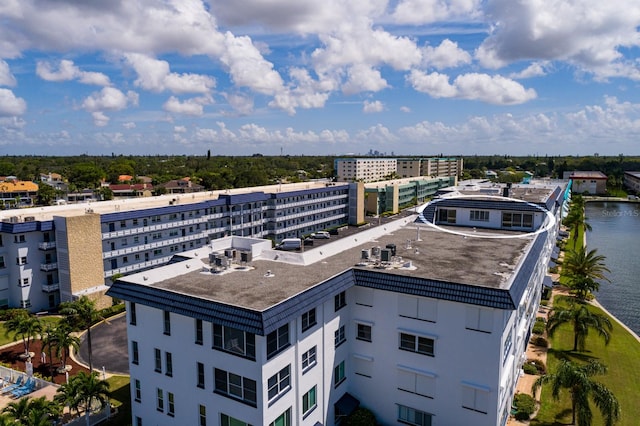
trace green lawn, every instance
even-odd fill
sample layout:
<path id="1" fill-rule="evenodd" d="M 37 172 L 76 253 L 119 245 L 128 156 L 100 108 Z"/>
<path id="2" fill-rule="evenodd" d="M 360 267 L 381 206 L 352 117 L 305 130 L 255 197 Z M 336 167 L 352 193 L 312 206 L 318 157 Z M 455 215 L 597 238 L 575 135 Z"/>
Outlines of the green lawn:
<path id="1" fill-rule="evenodd" d="M 0 322 L 0 346 L 13 342 L 20 341 L 20 339 L 16 338 L 13 333 L 9 332 L 9 334 L 4 326 L 5 322 Z M 61 317 L 55 316 L 49 316 L 45 317 L 40 317 L 43 326 L 50 325 L 55 325 L 61 321 Z"/>
<path id="2" fill-rule="evenodd" d="M 612 319 L 614 327 L 609 345 L 605 345 L 603 340 L 596 334 L 590 335 L 587 340 L 586 351 L 581 353 L 571 351 L 573 344 L 573 335 L 571 325 L 563 326 L 550 342 L 551 347 L 548 353 L 547 366 L 552 373 L 563 356 L 574 362 L 584 362 L 590 359 L 597 359 L 608 367 L 609 371 L 606 375 L 593 377 L 613 391 L 620 403 L 622 415 L 618 426 L 636 426 L 640 417 L 640 406 L 637 402 L 640 387 L 640 342 Z M 571 421 L 570 400 L 566 391 L 562 391 L 560 400 L 554 401 L 551 397 L 550 387 L 546 386 L 542 388 L 541 408 L 536 418 L 531 421 L 532 426 L 547 426 L 568 425 Z M 601 425 L 603 422 L 596 407 L 592 405 L 592 410 L 594 414 L 593 425 Z M 554 305 L 566 303 L 566 299 L 556 299 Z M 597 307 L 590 307 L 594 312 L 605 313 Z"/>
<path id="3" fill-rule="evenodd" d="M 107 425 L 116 425 L 120 426 L 125 425 L 131 425 L 131 414 L 130 391 L 130 376 L 113 376 L 107 379 L 110 385 L 111 399 L 112 407 L 117 408 L 118 413 L 105 423 Z"/>

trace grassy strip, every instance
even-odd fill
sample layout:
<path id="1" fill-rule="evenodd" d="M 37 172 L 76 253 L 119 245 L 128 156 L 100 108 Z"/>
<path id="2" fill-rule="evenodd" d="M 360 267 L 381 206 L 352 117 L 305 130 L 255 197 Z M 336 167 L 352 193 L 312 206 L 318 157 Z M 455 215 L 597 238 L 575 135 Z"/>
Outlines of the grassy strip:
<path id="1" fill-rule="evenodd" d="M 113 408 L 117 409 L 117 414 L 112 417 L 105 425 L 121 426 L 124 425 L 131 425 L 131 411 L 130 388 L 130 377 L 117 375 L 106 379 L 109 383 L 110 387 L 111 396 L 110 400 Z"/>
<path id="2" fill-rule="evenodd" d="M 603 340 L 595 333 L 591 334 L 587 339 L 585 352 L 575 352 L 571 350 L 573 346 L 573 333 L 570 325 L 563 325 L 551 341 L 551 348 L 548 353 L 547 364 L 548 371 L 554 372 L 561 358 L 566 358 L 575 362 L 585 362 L 591 359 L 597 359 L 608 367 L 608 374 L 594 377 L 594 379 L 606 385 L 616 396 L 620 403 L 622 414 L 619 426 L 630 426 L 637 425 L 640 418 L 640 406 L 637 402 L 637 395 L 640 388 L 640 380 L 637 373 L 640 369 L 640 342 L 611 318 L 614 327 L 609 345 L 605 345 Z M 554 426 L 570 424 L 571 419 L 570 400 L 567 391 L 561 391 L 561 397 L 558 401 L 554 401 L 551 396 L 551 390 L 548 385 L 542 388 L 541 403 L 541 408 L 536 418 L 531 421 L 532 426 Z M 596 407 L 592 405 L 592 410 L 594 414 L 592 425 L 601 425 L 603 421 Z M 567 297 L 558 295 L 554 301 L 554 306 L 561 306 L 567 303 Z M 598 307 L 590 306 L 591 310 L 598 313 L 608 315 Z"/>

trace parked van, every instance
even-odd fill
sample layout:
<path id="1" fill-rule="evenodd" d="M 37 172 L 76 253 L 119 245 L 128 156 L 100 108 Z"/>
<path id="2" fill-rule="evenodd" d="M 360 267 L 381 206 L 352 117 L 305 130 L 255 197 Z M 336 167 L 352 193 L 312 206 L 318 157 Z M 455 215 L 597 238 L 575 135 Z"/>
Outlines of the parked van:
<path id="1" fill-rule="evenodd" d="M 285 238 L 287 239 L 283 239 L 281 243 L 276 246 L 276 249 L 281 250 L 300 250 L 302 246 L 302 242 L 301 239 L 297 238 Z"/>

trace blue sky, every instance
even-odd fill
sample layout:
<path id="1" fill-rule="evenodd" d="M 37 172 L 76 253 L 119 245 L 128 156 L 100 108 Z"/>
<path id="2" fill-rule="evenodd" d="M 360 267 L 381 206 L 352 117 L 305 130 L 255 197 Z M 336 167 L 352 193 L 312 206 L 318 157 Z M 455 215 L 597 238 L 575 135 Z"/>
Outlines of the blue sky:
<path id="1" fill-rule="evenodd" d="M 618 0 L 615 7 L 597 0 L 549 0 L 544 2 L 503 0 L 241 0 L 214 2 L 195 0 L 5 0 L 0 7 L 0 154 L 72 155 L 77 154 L 193 154 L 248 155 L 255 154 L 328 155 L 365 154 L 371 150 L 400 155 L 466 155 L 481 154 L 538 155 L 639 155 L 640 117 L 640 1 Z"/>

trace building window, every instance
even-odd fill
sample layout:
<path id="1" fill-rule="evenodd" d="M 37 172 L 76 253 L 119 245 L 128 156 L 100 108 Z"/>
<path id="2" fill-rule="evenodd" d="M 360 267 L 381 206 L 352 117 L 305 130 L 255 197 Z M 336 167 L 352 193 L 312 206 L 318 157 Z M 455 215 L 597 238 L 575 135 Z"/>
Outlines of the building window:
<path id="1" fill-rule="evenodd" d="M 471 385 L 462 384 L 462 407 L 474 411 L 485 414 L 488 412 L 489 402 L 489 390 Z"/>
<path id="2" fill-rule="evenodd" d="M 471 210 L 470 213 L 470 221 L 477 221 L 488 222 L 489 220 L 489 211 L 477 210 Z"/>
<path id="3" fill-rule="evenodd" d="M 167 400 L 168 404 L 167 409 L 167 415 L 171 416 L 172 418 L 175 414 L 175 411 L 174 394 L 168 391 L 167 396 Z"/>
<path id="4" fill-rule="evenodd" d="M 26 287 L 29 286 L 29 278 L 23 278 L 20 280 L 19 278 L 19 281 L 18 286 L 22 287 Z"/>
<path id="5" fill-rule="evenodd" d="M 256 381 L 216 368 L 214 372 L 215 380 L 215 392 L 250 405 L 256 407 L 257 396 Z"/>
<path id="6" fill-rule="evenodd" d="M 337 311 L 346 306 L 346 291 L 342 291 L 334 297 L 334 310 Z"/>
<path id="7" fill-rule="evenodd" d="M 282 351 L 289 346 L 289 325 L 285 324 L 276 330 L 272 332 L 267 335 L 267 359 L 271 358 Z"/>
<path id="8" fill-rule="evenodd" d="M 316 386 L 313 386 L 308 392 L 303 395 L 302 400 L 302 406 L 303 418 L 309 413 L 315 409 L 317 405 L 316 390 Z"/>
<path id="9" fill-rule="evenodd" d="M 203 343 L 203 321 L 200 319 L 196 319 L 195 322 L 195 344 L 200 345 L 204 344 Z"/>
<path id="10" fill-rule="evenodd" d="M 166 311 L 163 312 L 164 318 L 163 325 L 163 333 L 166 335 L 171 335 L 171 333 L 170 312 Z"/>
<path id="11" fill-rule="evenodd" d="M 25 256 L 21 257 L 17 257 L 17 264 L 19 265 L 23 265 L 27 264 L 27 257 Z"/>
<path id="12" fill-rule="evenodd" d="M 26 242 L 26 238 L 25 235 L 15 235 L 14 238 L 14 242 L 17 243 L 22 243 Z"/>
<path id="13" fill-rule="evenodd" d="M 159 388 L 157 388 L 157 410 L 161 412 L 165 411 L 164 410 L 164 405 L 163 390 Z"/>
<path id="14" fill-rule="evenodd" d="M 221 426 L 251 426 L 251 425 L 247 423 L 231 417 L 223 413 L 221 413 Z"/>
<path id="15" fill-rule="evenodd" d="M 272 422 L 268 425 L 271 426 L 291 426 L 291 408 L 289 408 Z"/>
<path id="16" fill-rule="evenodd" d="M 371 325 L 364 324 L 358 323 L 357 326 L 357 339 L 362 341 L 371 342 L 372 340 L 372 329 Z"/>
<path id="17" fill-rule="evenodd" d="M 334 343 L 335 347 L 339 346 L 346 341 L 346 336 L 345 327 L 346 326 L 342 325 L 334 332 Z"/>
<path id="18" fill-rule="evenodd" d="M 314 346 L 306 352 L 302 354 L 302 367 L 303 373 L 307 371 L 316 365 L 316 346 Z"/>
<path id="19" fill-rule="evenodd" d="M 353 354 L 352 363 L 352 369 L 354 374 L 365 377 L 371 378 L 373 374 L 373 358 L 371 357 L 357 354 Z"/>
<path id="20" fill-rule="evenodd" d="M 142 426 L 142 418 L 141 418 L 137 416 L 135 417 L 136 425 L 137 426 Z"/>
<path id="21" fill-rule="evenodd" d="M 509 330 L 505 339 L 503 347 L 503 364 L 505 363 L 511 351 L 512 343 L 512 332 Z"/>
<path id="22" fill-rule="evenodd" d="M 334 368 L 334 386 L 336 387 L 342 383 L 345 379 L 346 378 L 345 373 L 345 363 L 346 362 L 342 361 Z"/>
<path id="23" fill-rule="evenodd" d="M 141 384 L 140 380 L 136 379 L 135 378 L 134 385 L 134 400 L 137 402 L 141 402 Z"/>
<path id="24" fill-rule="evenodd" d="M 442 223 L 456 224 L 456 210 L 450 209 L 439 209 L 438 212 L 438 221 Z"/>
<path id="25" fill-rule="evenodd" d="M 155 358 L 154 356 L 155 362 L 155 372 L 159 372 L 160 373 L 162 372 L 162 368 L 161 363 L 162 363 L 161 356 L 161 350 L 157 348 L 154 348 L 154 350 Z"/>
<path id="26" fill-rule="evenodd" d="M 137 341 L 133 341 L 131 342 L 132 354 L 132 363 L 136 365 L 138 365 L 139 361 L 139 354 L 138 347 L 138 343 Z"/>
<path id="27" fill-rule="evenodd" d="M 134 302 L 130 302 L 129 308 L 130 306 L 130 313 L 129 311 L 130 317 L 130 325 L 137 325 L 137 318 L 136 309 L 136 305 Z"/>
<path id="28" fill-rule="evenodd" d="M 207 425 L 206 414 L 206 407 L 202 405 L 199 405 L 199 426 L 205 426 Z"/>
<path id="29" fill-rule="evenodd" d="M 213 327 L 213 348 L 251 359 L 251 360 L 255 360 L 255 336 L 254 334 L 237 329 L 214 324 Z"/>
<path id="30" fill-rule="evenodd" d="M 398 404 L 398 421 L 402 423 L 411 425 L 420 426 L 432 426 L 432 415 L 425 412 L 421 411 L 408 407 Z"/>
<path id="31" fill-rule="evenodd" d="M 429 373 L 416 371 L 416 370 L 406 368 L 398 369 L 398 389 L 404 391 L 429 398 L 433 398 L 435 394 L 435 376 Z"/>
<path id="32" fill-rule="evenodd" d="M 6 266 L 5 261 L 3 256 L 0 256 L 0 268 L 5 268 Z"/>
<path id="33" fill-rule="evenodd" d="M 533 228 L 533 215 L 524 213 L 514 213 L 502 212 L 502 227 L 509 228 L 525 228 L 529 229 Z"/>
<path id="34" fill-rule="evenodd" d="M 425 337 L 417 336 L 406 333 L 400 333 L 400 349 L 417 353 L 430 356 L 434 356 L 434 339 L 429 338 Z"/>
<path id="35" fill-rule="evenodd" d="M 165 365 L 166 363 L 165 370 L 165 374 L 170 377 L 172 377 L 172 353 L 170 352 L 165 352 Z"/>
<path id="36" fill-rule="evenodd" d="M 303 332 L 316 325 L 316 309 L 314 308 L 310 310 L 309 311 L 302 314 L 302 330 Z"/>
<path id="37" fill-rule="evenodd" d="M 205 375 L 204 364 L 200 362 L 197 362 L 197 387 L 205 389 Z"/>
<path id="38" fill-rule="evenodd" d="M 290 371 L 290 365 L 287 366 L 274 375 L 268 379 L 268 400 L 272 400 L 276 397 L 285 394 L 291 388 Z"/>

